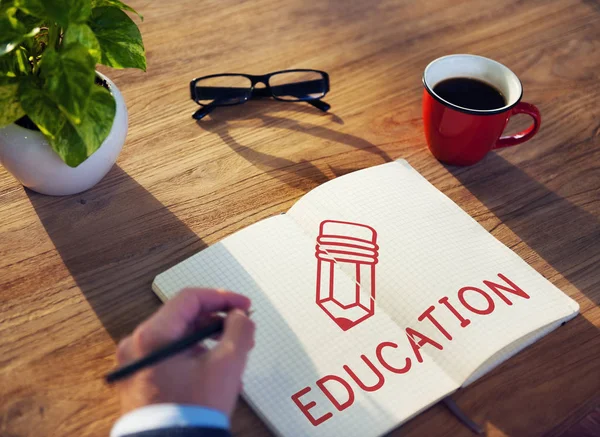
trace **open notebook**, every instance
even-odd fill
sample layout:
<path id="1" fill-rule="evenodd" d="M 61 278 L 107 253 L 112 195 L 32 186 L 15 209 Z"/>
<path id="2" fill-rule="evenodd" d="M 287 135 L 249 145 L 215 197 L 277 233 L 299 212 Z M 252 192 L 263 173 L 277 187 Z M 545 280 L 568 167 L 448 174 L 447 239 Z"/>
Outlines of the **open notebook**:
<path id="1" fill-rule="evenodd" d="M 156 277 L 152 289 L 165 301 L 187 286 L 206 286 L 230 289 L 251 297 L 256 325 L 256 344 L 245 371 L 243 396 L 277 434 L 287 436 L 376 436 L 386 433 L 434 403 L 471 382 L 577 314 L 579 305 L 551 284 L 422 177 L 403 160 L 351 173 L 323 184 L 302 197 L 286 214 L 268 218 L 236 233 Z"/>

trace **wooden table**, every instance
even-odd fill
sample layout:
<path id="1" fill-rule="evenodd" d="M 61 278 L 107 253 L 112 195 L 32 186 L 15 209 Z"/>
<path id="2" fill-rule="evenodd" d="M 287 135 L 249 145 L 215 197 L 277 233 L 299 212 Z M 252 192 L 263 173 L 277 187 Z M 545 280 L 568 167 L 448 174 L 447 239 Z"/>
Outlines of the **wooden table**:
<path id="1" fill-rule="evenodd" d="M 491 435 L 600 436 L 600 22 L 599 0 L 510 0 L 501 2 L 472 0 L 402 1 L 363 0 L 310 2 L 302 1 L 171 0 L 166 2 L 130 1 L 146 17 L 141 27 L 147 49 L 149 72 L 107 71 L 124 93 L 130 113 L 130 135 L 116 165 L 101 183 L 84 194 L 60 198 L 48 197 L 23 189 L 4 169 L 0 170 L 0 436 L 105 436 L 119 413 L 115 392 L 102 383 L 101 376 L 112 367 L 115 344 L 160 305 L 149 287 L 155 275 L 226 236 L 261 219 L 287 210 L 303 193 L 336 176 L 403 157 L 500 240 L 581 305 L 581 315 L 455 396 L 456 402 Z M 421 120 L 421 73 L 428 62 L 441 55 L 464 52 L 485 55 L 504 63 L 522 78 L 525 100 L 539 105 L 543 118 L 541 131 L 531 143 L 494 153 L 471 169 L 442 166 L 426 151 Z M 221 72 L 263 73 L 293 67 L 318 68 L 330 72 L 332 89 L 326 100 L 333 106 L 328 116 L 307 105 L 265 101 L 219 110 L 197 125 L 190 117 L 196 106 L 189 98 L 188 81 L 195 76 Z M 435 406 L 392 434 L 407 436 L 471 436 L 442 406 Z M 248 437 L 268 434 L 263 424 L 243 402 L 232 419 L 235 434 Z M 510 124 L 513 131 L 528 121 L 525 117 Z"/>

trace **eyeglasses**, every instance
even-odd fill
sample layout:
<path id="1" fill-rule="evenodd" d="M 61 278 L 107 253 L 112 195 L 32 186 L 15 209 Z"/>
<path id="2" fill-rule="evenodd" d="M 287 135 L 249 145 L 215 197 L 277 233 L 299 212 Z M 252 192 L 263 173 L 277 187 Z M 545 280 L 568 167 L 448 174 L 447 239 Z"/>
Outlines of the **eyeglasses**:
<path id="1" fill-rule="evenodd" d="M 242 104 L 250 99 L 272 97 L 277 100 L 288 102 L 306 102 L 326 113 L 331 106 L 320 99 L 326 95 L 329 90 L 329 77 L 327 73 L 317 70 L 299 69 L 273 72 L 265 75 L 227 74 L 212 75 L 194 79 L 190 84 L 191 98 L 202 107 L 193 114 L 194 119 L 199 120 L 206 116 L 216 107 Z M 262 88 L 255 88 L 260 83 L 266 86 Z"/>

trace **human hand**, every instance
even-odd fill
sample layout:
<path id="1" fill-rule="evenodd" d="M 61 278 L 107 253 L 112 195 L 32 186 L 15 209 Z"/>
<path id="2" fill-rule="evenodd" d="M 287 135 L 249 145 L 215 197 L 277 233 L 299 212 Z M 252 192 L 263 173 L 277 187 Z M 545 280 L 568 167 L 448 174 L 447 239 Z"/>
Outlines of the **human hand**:
<path id="1" fill-rule="evenodd" d="M 232 292 L 212 289 L 185 289 L 137 327 L 132 334 L 121 341 L 116 352 L 119 366 L 125 365 L 196 330 L 214 319 L 214 312 L 227 311 L 223 332 L 218 344 L 211 351 L 199 344 L 149 368 L 143 369 L 118 384 L 123 414 L 143 406 L 161 403 L 173 403 L 197 405 L 217 409 L 230 417 L 241 389 L 241 379 L 248 354 L 254 344 L 254 324 L 247 316 L 251 301 L 246 297 Z"/>

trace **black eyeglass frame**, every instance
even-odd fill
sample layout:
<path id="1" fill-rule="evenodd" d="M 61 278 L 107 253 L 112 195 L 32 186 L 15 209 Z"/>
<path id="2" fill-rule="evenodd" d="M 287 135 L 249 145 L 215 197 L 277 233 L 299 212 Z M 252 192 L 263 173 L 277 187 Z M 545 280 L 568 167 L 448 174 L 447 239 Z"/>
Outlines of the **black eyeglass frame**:
<path id="1" fill-rule="evenodd" d="M 192 100 L 202 107 L 194 113 L 193 118 L 198 120 L 204 117 L 216 107 L 225 106 L 232 106 L 246 103 L 249 99 L 271 97 L 277 100 L 290 103 L 301 102 L 306 102 L 325 112 L 330 109 L 330 105 L 321 100 L 330 90 L 329 74 L 323 71 L 311 69 L 292 69 L 276 71 L 263 75 L 252 75 L 240 73 L 230 73 L 216 74 L 195 78 L 190 83 L 190 93 Z M 273 76 L 284 73 L 294 73 L 297 72 L 312 72 L 321 74 L 324 85 L 323 95 L 316 97 L 309 96 L 299 97 L 295 100 L 291 100 L 279 97 L 273 93 L 269 80 Z M 220 103 L 215 101 L 205 104 L 200 102 L 196 92 L 196 86 L 199 81 L 217 77 L 228 77 L 226 76 L 244 77 L 250 80 L 251 84 L 248 95 L 239 101 L 228 103 Z M 255 88 L 258 83 L 264 84 L 265 88 Z"/>

